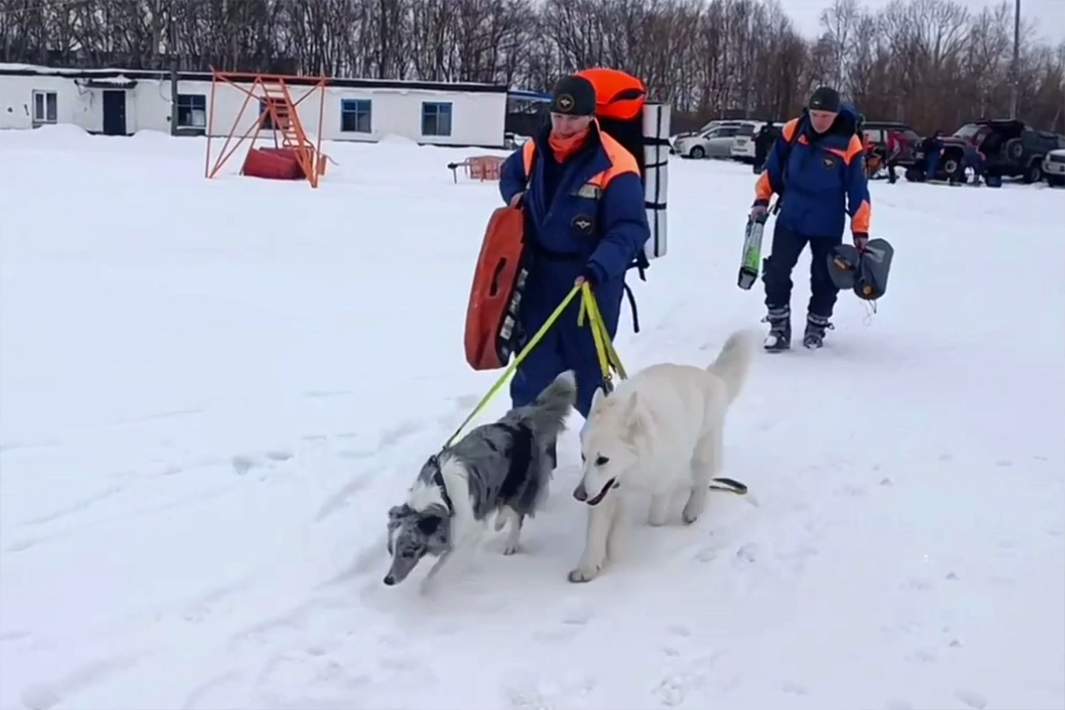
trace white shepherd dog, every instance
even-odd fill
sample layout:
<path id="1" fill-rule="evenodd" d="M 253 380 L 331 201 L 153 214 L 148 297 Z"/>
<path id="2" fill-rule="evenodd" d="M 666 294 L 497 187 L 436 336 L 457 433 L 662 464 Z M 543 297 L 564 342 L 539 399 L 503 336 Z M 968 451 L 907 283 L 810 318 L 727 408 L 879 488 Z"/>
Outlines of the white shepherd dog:
<path id="1" fill-rule="evenodd" d="M 709 488 L 722 469 L 724 423 L 727 409 L 740 392 L 756 348 L 757 334 L 747 331 L 733 333 L 710 368 L 671 364 L 656 364 L 621 382 L 609 397 L 597 390 L 588 419 L 580 435 L 584 474 L 573 495 L 578 500 L 587 503 L 589 516 L 585 549 L 578 567 L 568 575 L 571 582 L 586 582 L 595 578 L 616 548 L 615 538 L 620 516 L 620 496 L 614 491 L 622 486 L 651 494 L 650 525 L 665 525 L 672 496 L 681 489 L 689 493 L 681 516 L 686 524 L 694 522 L 704 510 Z M 717 480 L 735 492 L 746 492 L 744 486 L 728 479 Z"/>

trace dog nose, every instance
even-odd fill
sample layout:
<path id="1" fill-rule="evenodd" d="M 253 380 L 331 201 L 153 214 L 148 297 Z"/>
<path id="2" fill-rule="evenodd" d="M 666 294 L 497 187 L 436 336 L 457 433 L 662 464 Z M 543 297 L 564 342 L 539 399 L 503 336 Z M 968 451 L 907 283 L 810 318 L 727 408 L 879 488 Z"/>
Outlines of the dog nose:
<path id="1" fill-rule="evenodd" d="M 574 491 L 573 495 L 575 499 L 582 502 L 586 501 L 588 497 L 583 482 L 581 482 Z"/>
<path id="2" fill-rule="evenodd" d="M 385 585 L 391 586 L 395 584 L 395 580 L 393 576 L 390 574 L 385 577 L 383 581 Z"/>

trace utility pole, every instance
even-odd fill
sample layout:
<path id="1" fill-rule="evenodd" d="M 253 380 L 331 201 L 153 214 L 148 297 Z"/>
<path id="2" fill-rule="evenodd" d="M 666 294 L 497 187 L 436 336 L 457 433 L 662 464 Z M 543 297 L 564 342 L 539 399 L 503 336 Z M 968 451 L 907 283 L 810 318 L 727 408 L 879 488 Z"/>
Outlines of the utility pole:
<path id="1" fill-rule="evenodd" d="M 177 77 L 178 59 L 175 37 L 174 4 L 171 3 L 168 13 L 168 48 L 170 56 L 171 110 L 170 126 L 171 130 L 171 135 L 177 135 L 178 131 L 178 81 Z"/>
<path id="2" fill-rule="evenodd" d="M 1010 119 L 1017 119 L 1019 80 L 1019 43 L 1020 21 L 1020 0 L 1015 0 L 1015 17 L 1013 58 L 1011 70 L 1012 76 L 1011 91 Z"/>

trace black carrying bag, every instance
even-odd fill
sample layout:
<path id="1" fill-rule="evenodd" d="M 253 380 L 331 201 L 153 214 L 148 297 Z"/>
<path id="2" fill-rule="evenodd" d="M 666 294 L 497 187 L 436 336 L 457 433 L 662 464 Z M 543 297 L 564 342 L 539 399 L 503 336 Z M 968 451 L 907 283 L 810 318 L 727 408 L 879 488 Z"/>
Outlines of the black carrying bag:
<path id="1" fill-rule="evenodd" d="M 891 244 L 883 239 L 874 239 L 867 242 L 864 252 L 859 252 L 853 245 L 838 245 L 827 255 L 829 275 L 835 286 L 841 290 L 852 289 L 859 298 L 866 300 L 876 300 L 882 297 L 886 292 L 894 250 Z"/>

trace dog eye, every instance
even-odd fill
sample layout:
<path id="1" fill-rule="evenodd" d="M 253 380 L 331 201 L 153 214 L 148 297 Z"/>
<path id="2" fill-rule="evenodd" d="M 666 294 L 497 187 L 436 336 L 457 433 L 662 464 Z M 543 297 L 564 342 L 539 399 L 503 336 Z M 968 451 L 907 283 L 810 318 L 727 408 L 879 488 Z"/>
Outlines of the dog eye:
<path id="1" fill-rule="evenodd" d="M 596 458 L 595 465 L 598 466 L 604 466 L 609 462 L 609 458 L 601 455 Z"/>

